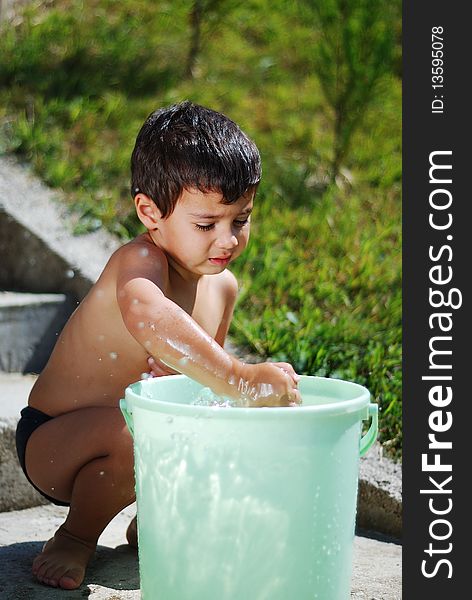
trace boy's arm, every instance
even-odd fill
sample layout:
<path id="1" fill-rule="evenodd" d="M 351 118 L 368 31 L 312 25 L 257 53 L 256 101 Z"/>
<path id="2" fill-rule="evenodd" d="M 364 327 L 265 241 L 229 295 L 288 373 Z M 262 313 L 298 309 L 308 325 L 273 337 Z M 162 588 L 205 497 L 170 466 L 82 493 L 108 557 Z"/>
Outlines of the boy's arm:
<path id="1" fill-rule="evenodd" d="M 271 364 L 257 365 L 246 365 L 228 354 L 181 308 L 163 294 L 167 275 L 167 265 L 164 256 L 159 264 L 159 258 L 135 255 L 141 251 L 131 247 L 122 257 L 117 280 L 117 297 L 124 323 L 128 330 L 150 355 L 165 362 L 169 366 L 211 388 L 217 394 L 239 399 L 242 395 L 254 400 L 253 405 L 260 403 L 286 404 L 299 401 L 299 395 L 293 380 L 287 373 Z"/>
<path id="2" fill-rule="evenodd" d="M 228 333 L 232 318 L 236 301 L 238 290 L 238 284 L 236 279 L 230 271 L 226 270 L 220 286 L 219 293 L 223 303 L 223 315 L 214 338 L 219 345 L 224 348 L 226 337 Z M 160 361 L 156 361 L 151 355 L 148 359 L 151 375 L 159 377 L 165 375 L 177 374 L 177 372 Z"/>

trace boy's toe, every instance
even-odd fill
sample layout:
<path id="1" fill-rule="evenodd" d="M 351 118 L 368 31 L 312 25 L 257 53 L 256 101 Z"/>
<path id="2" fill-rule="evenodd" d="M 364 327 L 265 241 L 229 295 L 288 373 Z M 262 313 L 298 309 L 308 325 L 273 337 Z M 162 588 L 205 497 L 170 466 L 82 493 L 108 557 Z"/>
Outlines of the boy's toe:
<path id="1" fill-rule="evenodd" d="M 34 560 L 32 566 L 32 571 L 34 575 L 38 575 L 40 571 L 46 560 L 43 555 L 38 555 Z"/>
<path id="2" fill-rule="evenodd" d="M 74 569 L 69 571 L 64 575 L 60 578 L 58 584 L 63 589 L 70 590 L 77 589 L 81 584 L 84 575 L 77 570 Z"/>

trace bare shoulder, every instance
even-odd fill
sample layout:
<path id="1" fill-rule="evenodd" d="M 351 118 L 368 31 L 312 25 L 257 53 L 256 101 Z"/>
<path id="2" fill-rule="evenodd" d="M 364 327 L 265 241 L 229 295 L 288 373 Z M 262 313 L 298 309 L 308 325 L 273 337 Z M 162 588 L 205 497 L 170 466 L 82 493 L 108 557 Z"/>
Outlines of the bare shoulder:
<path id="1" fill-rule="evenodd" d="M 142 234 L 116 251 L 113 257 L 115 264 L 117 282 L 123 284 L 128 280 L 141 278 L 148 279 L 161 287 L 167 283 L 169 270 L 167 258 L 164 252 Z"/>

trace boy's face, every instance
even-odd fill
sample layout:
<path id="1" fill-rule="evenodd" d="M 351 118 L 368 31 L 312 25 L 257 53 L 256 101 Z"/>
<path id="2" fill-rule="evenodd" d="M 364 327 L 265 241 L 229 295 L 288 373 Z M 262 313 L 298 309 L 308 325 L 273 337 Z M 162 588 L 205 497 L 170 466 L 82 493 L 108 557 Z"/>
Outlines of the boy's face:
<path id="1" fill-rule="evenodd" d="M 232 204 L 222 204 L 222 193 L 214 192 L 203 193 L 197 189 L 183 191 L 171 215 L 164 219 L 159 219 L 156 230 L 150 232 L 153 239 L 167 254 L 171 263 L 180 272 L 184 271 L 192 275 L 215 274 L 222 272 L 228 264 L 240 255 L 247 246 L 250 229 L 250 216 L 253 205 L 253 193 L 242 197 Z"/>

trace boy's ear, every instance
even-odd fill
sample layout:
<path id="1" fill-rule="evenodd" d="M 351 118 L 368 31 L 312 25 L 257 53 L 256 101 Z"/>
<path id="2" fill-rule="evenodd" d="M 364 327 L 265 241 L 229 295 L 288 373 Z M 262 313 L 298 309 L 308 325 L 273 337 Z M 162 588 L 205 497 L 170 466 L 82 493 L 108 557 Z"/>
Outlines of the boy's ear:
<path id="1" fill-rule="evenodd" d="M 159 222 L 162 218 L 161 213 L 154 201 L 146 195 L 142 193 L 138 193 L 134 198 L 135 206 L 138 218 L 148 230 L 154 230 L 158 229 Z"/>

